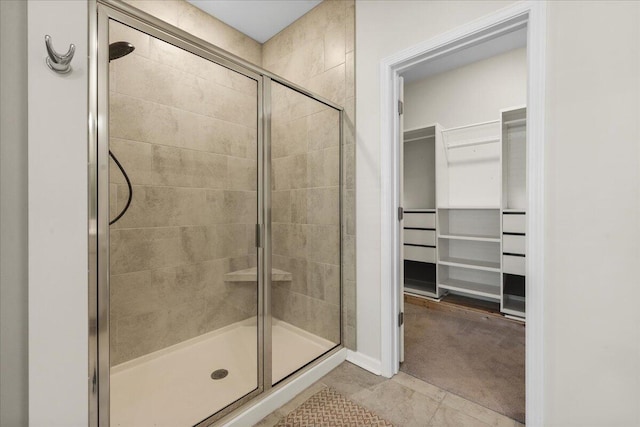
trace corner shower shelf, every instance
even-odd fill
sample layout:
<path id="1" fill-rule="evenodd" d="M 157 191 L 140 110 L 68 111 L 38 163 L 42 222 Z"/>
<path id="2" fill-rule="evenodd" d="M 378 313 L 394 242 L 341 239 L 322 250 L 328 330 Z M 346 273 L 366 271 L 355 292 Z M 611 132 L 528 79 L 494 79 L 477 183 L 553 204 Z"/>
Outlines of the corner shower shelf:
<path id="1" fill-rule="evenodd" d="M 257 282 L 257 268 L 255 267 L 245 269 L 227 273 L 224 276 L 226 282 Z M 272 273 L 271 280 L 280 282 L 287 281 L 289 282 L 292 281 L 292 273 L 280 270 L 273 268 Z"/>

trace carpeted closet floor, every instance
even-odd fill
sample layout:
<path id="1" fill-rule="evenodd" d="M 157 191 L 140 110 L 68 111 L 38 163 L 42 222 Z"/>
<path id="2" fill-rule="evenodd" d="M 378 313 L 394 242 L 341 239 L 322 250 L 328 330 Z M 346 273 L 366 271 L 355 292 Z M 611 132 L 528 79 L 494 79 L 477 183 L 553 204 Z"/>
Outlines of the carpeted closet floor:
<path id="1" fill-rule="evenodd" d="M 405 303 L 405 360 L 401 367 L 401 371 L 523 423 L 525 419 L 525 328 L 523 324 L 496 316 L 475 311 L 453 308 L 449 305 L 438 307 L 436 303 L 427 304 L 436 308 Z"/>

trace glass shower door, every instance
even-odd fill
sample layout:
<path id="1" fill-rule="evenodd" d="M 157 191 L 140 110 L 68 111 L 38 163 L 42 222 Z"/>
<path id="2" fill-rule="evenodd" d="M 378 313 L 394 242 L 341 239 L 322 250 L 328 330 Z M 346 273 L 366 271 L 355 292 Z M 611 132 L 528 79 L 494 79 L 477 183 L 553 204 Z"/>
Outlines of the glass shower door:
<path id="1" fill-rule="evenodd" d="M 259 315 L 258 251 L 255 242 L 255 224 L 259 223 L 258 204 L 258 116 L 260 81 L 225 67 L 149 34 L 109 19 L 109 195 L 109 259 L 110 421 L 111 426 L 194 425 L 250 394 L 261 390 Z M 100 155 L 108 155 L 104 145 Z"/>
<path id="2" fill-rule="evenodd" d="M 279 83 L 271 82 L 271 263 L 272 267 L 271 288 L 271 362 L 272 384 L 277 383 L 335 347 L 341 342 L 341 275 L 340 152 L 341 146 L 340 111 Z"/>

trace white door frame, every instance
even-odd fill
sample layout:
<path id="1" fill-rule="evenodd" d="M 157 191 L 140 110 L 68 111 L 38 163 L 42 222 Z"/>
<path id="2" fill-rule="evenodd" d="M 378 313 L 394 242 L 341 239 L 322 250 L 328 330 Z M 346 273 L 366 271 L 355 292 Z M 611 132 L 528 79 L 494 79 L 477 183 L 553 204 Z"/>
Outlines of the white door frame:
<path id="1" fill-rule="evenodd" d="M 526 291 L 527 311 L 526 346 L 526 425 L 539 427 L 543 422 L 543 361 L 544 209 L 544 151 L 545 85 L 546 2 L 542 1 L 520 2 L 387 57 L 381 63 L 381 261 L 381 374 L 389 378 L 398 372 L 399 338 L 398 318 L 399 312 L 399 262 L 396 248 L 400 241 L 397 229 L 398 185 L 399 180 L 398 171 L 399 121 L 397 111 L 397 83 L 399 74 L 411 66 L 431 60 L 451 51 L 472 45 L 486 38 L 526 24 L 527 30 L 528 85 L 527 92 L 527 163 L 528 200 L 527 223 L 527 287 Z"/>

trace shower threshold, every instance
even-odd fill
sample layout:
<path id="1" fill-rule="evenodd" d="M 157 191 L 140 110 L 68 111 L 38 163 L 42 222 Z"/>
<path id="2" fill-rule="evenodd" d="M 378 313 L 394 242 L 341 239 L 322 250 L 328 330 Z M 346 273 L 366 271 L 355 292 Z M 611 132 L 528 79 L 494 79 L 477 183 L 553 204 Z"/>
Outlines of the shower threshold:
<path id="1" fill-rule="evenodd" d="M 112 426 L 188 426 L 196 424 L 257 388 L 257 331 L 255 318 L 250 318 L 113 367 L 110 378 L 111 382 L 110 414 Z M 272 326 L 273 343 L 272 348 L 273 365 L 272 369 L 273 383 L 279 381 L 336 345 L 331 342 L 281 320 L 273 319 Z M 223 379 L 212 380 L 212 373 L 220 368 L 229 372 Z"/>

